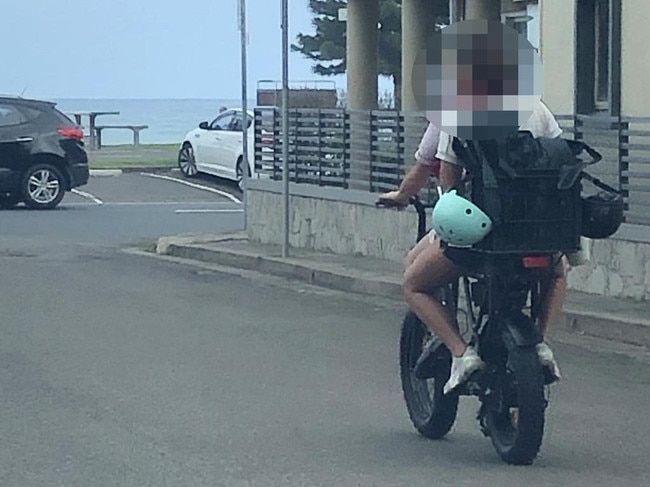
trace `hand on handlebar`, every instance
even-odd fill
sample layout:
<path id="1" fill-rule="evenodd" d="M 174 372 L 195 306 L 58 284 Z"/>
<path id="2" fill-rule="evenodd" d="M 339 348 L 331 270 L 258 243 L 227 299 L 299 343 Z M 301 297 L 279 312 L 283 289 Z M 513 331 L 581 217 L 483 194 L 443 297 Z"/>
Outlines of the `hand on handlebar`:
<path id="1" fill-rule="evenodd" d="M 392 192 L 385 193 L 381 195 L 376 203 L 376 206 L 380 206 L 396 208 L 401 210 L 407 207 L 410 203 L 409 199 L 404 196 L 403 194 L 398 191 L 390 191 Z"/>

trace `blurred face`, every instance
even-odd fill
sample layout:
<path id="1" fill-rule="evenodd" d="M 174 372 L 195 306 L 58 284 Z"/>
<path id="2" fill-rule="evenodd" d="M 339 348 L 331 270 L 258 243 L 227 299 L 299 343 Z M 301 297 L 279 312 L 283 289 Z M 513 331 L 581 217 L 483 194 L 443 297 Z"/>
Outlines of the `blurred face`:
<path id="1" fill-rule="evenodd" d="M 532 46 L 513 29 L 502 24 L 485 20 L 459 22 L 432 36 L 429 46 L 419 57 L 414 67 L 413 86 L 420 110 L 425 111 L 430 121 L 449 134 L 466 139 L 497 139 L 509 135 L 528 119 L 541 98 L 542 86 L 541 62 Z"/>

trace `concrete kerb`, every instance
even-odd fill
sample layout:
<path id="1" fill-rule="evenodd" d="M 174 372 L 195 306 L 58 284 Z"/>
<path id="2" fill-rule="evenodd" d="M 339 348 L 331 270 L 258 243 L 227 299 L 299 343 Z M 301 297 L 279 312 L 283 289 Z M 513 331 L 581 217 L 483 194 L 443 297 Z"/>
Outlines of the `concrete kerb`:
<path id="1" fill-rule="evenodd" d="M 402 291 L 400 276 L 390 279 L 363 276 L 352 269 L 348 272 L 327 270 L 314 263 L 290 258 L 284 259 L 277 257 L 261 255 L 236 249 L 220 248 L 216 244 L 230 240 L 247 241 L 246 233 L 237 233 L 228 235 L 189 235 L 160 238 L 156 248 L 157 253 L 273 275 L 302 281 L 314 285 L 346 292 L 358 293 L 401 301 Z M 558 328 L 574 335 L 584 335 L 636 346 L 650 347 L 650 321 L 636 317 L 632 318 L 605 312 L 596 313 L 579 305 L 568 302 L 565 306 L 563 319 Z"/>
<path id="2" fill-rule="evenodd" d="M 563 319 L 564 323 L 561 323 L 561 328 L 572 333 L 588 335 L 604 339 L 637 346 L 650 347 L 650 325 L 646 322 L 635 322 L 610 315 L 605 314 L 600 316 L 595 316 L 594 314 L 574 309 L 570 306 L 565 306 Z"/>
<path id="3" fill-rule="evenodd" d="M 157 253 L 249 270 L 270 274 L 276 276 L 300 280 L 313 285 L 344 291 L 391 298 L 400 297 L 402 292 L 400 283 L 366 278 L 349 274 L 345 274 L 314 268 L 308 265 L 285 259 L 248 254 L 228 249 L 207 248 L 188 239 L 180 240 L 159 241 L 157 248 Z"/>

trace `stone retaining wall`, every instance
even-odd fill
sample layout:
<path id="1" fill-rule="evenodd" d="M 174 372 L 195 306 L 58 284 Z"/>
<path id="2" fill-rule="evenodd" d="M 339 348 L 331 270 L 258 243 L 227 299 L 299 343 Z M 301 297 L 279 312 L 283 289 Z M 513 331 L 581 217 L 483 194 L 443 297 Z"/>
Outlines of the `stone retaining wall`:
<path id="1" fill-rule="evenodd" d="M 400 212 L 386 209 L 377 209 L 374 205 L 377 195 L 368 192 L 311 186 L 290 183 L 290 246 L 341 254 L 369 256 L 401 262 L 405 254 L 414 245 L 417 231 L 417 215 L 412 207 Z M 624 225 L 614 238 L 590 242 L 590 260 L 587 264 L 573 268 L 569 275 L 569 287 L 579 291 L 607 296 L 644 300 L 650 298 L 650 228 L 642 226 Z M 249 180 L 247 237 L 252 241 L 269 244 L 281 244 L 283 239 L 281 182 L 261 180 Z"/>

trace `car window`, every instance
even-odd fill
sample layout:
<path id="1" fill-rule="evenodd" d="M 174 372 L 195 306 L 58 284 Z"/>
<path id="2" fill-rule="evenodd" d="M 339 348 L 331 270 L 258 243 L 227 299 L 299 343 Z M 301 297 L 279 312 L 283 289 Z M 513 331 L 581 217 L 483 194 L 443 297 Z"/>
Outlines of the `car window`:
<path id="1" fill-rule="evenodd" d="M 27 122 L 27 118 L 19 111 L 11 105 L 5 104 L 0 104 L 0 127 L 4 127 L 18 125 L 22 124 Z"/>
<path id="2" fill-rule="evenodd" d="M 231 112 L 232 113 L 226 113 L 216 118 L 210 125 L 210 130 L 230 130 L 230 126 L 235 115 Z"/>
<path id="3" fill-rule="evenodd" d="M 30 107 L 20 107 L 20 111 L 26 116 L 28 120 L 32 120 L 37 118 L 43 114 L 40 110 Z"/>
<path id="4" fill-rule="evenodd" d="M 236 131 L 241 131 L 243 127 L 242 126 L 242 113 L 238 112 L 235 117 L 231 130 Z M 246 116 L 248 122 L 247 129 L 251 129 L 252 119 L 250 116 Z"/>

